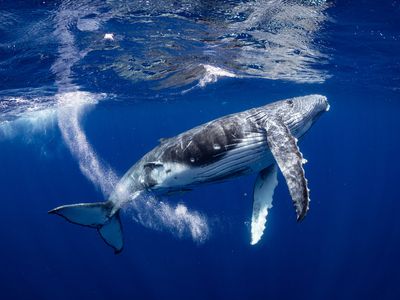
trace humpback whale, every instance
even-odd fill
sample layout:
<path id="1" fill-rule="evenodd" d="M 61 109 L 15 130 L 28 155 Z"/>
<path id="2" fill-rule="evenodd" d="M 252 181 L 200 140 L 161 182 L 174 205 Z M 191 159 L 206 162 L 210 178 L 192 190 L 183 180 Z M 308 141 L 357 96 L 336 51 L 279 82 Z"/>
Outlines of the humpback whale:
<path id="1" fill-rule="evenodd" d="M 122 251 L 123 245 L 122 229 L 119 212 L 122 206 L 129 201 L 135 201 L 135 197 L 143 192 L 151 192 L 157 195 L 167 195 L 171 193 L 190 190 L 202 184 L 218 182 L 253 173 L 258 173 L 254 186 L 251 231 L 251 244 L 256 244 L 261 238 L 265 227 L 268 211 L 272 206 L 273 193 L 277 183 L 277 173 L 279 168 L 286 181 L 297 215 L 297 221 L 303 220 L 309 208 L 309 189 L 303 166 L 306 161 L 299 149 L 297 143 L 324 112 L 329 110 L 329 105 L 325 96 L 317 95 L 308 95 L 279 101 L 260 107 L 222 117 L 199 126 L 168 139 L 161 139 L 159 145 L 145 155 L 130 168 L 120 180 L 107 201 L 96 203 L 84 203 L 60 206 L 48 212 L 58 215 L 73 223 L 97 229 L 104 241 L 118 253 Z"/>

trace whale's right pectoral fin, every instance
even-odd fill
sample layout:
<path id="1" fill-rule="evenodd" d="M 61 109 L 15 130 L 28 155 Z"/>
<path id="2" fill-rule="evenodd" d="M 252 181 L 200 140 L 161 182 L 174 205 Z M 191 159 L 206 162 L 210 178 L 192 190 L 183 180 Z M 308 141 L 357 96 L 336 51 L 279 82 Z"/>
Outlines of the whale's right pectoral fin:
<path id="1" fill-rule="evenodd" d="M 267 219 L 268 211 L 272 207 L 272 203 L 274 191 L 278 183 L 277 178 L 277 166 L 274 164 L 264 169 L 258 174 L 254 187 L 253 198 L 253 209 L 251 225 L 251 244 L 255 245 L 262 237 Z"/>
<path id="2" fill-rule="evenodd" d="M 266 125 L 266 133 L 268 145 L 287 183 L 288 188 L 295 206 L 297 215 L 297 220 L 300 221 L 304 218 L 309 208 L 309 190 L 307 186 L 307 180 L 302 166 L 305 161 L 297 145 L 297 140 L 291 133 L 287 126 L 281 121 L 277 119 L 273 119 L 268 121 Z"/>

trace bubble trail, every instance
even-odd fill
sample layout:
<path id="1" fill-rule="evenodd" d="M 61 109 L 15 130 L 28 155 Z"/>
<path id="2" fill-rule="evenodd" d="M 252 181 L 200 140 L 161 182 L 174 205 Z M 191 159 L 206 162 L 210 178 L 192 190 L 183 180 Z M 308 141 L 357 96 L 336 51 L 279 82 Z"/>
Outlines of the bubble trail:
<path id="1" fill-rule="evenodd" d="M 107 96 L 103 94 L 97 94 L 81 91 L 79 86 L 73 83 L 73 74 L 72 67 L 87 54 L 88 50 L 80 51 L 75 45 L 75 39 L 73 34 L 70 30 L 72 24 L 77 24 L 82 17 L 95 13 L 90 7 L 75 9 L 61 5 L 55 19 L 55 35 L 59 41 L 58 57 L 51 68 L 57 79 L 58 93 L 56 97 L 58 105 L 57 111 L 58 125 L 65 143 L 78 163 L 82 174 L 92 182 L 96 187 L 100 189 L 106 200 L 118 182 L 118 176 L 108 165 L 99 158 L 90 143 L 81 125 L 81 121 L 86 112 L 95 107 L 98 102 Z M 168 231 L 180 238 L 190 236 L 195 242 L 202 242 L 207 238 L 209 231 L 207 219 L 198 212 L 189 210 L 184 204 L 179 204 L 175 207 L 150 196 L 143 196 L 136 192 L 130 199 L 125 200 L 130 204 L 125 206 L 127 212 L 131 214 L 134 220 L 146 227 L 157 230 Z"/>

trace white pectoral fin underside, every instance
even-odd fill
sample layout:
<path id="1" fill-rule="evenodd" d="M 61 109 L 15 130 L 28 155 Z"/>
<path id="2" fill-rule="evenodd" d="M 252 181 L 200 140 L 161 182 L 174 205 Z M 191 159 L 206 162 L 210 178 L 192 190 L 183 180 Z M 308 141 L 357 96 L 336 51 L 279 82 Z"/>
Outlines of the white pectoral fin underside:
<path id="1" fill-rule="evenodd" d="M 285 179 L 297 213 L 297 221 L 301 221 L 305 216 L 309 208 L 309 190 L 307 186 L 307 181 L 303 167 L 304 159 L 297 145 L 297 139 L 292 135 L 290 131 L 284 123 L 277 119 L 273 119 L 268 121 L 266 125 L 267 143 Z"/>
<path id="2" fill-rule="evenodd" d="M 254 245 L 260 240 L 263 234 L 265 227 L 267 219 L 268 211 L 272 206 L 272 202 L 273 198 L 274 190 L 278 183 L 277 178 L 277 168 L 275 164 L 261 171 L 258 175 L 254 186 L 253 203 L 253 209 L 251 225 L 251 244 Z"/>

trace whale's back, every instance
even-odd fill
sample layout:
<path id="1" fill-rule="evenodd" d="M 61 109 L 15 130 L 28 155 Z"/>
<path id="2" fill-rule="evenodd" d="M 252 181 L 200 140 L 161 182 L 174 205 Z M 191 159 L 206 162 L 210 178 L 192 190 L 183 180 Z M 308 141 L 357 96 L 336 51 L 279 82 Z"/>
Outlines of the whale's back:
<path id="1" fill-rule="evenodd" d="M 193 167 L 203 167 L 214 163 L 222 159 L 231 151 L 236 148 L 253 134 L 258 131 L 254 123 L 248 120 L 242 112 L 237 114 L 224 117 L 194 128 L 179 135 L 161 142 L 160 149 L 160 155 L 159 160 L 186 164 Z"/>

